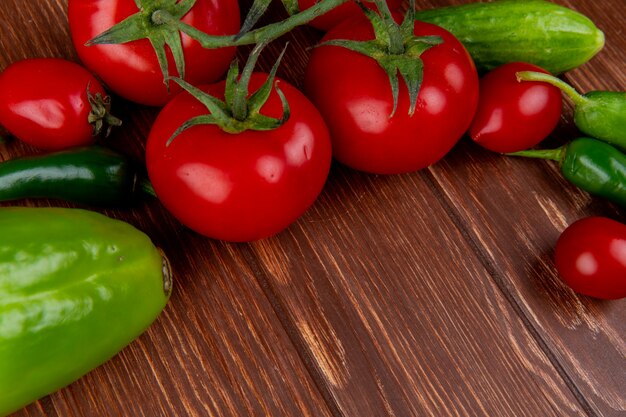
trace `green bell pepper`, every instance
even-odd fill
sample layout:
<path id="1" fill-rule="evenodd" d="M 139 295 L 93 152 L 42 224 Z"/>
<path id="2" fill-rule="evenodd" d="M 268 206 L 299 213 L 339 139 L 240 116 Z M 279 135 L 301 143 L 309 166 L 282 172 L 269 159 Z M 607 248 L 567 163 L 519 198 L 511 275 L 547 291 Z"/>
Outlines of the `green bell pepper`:
<path id="1" fill-rule="evenodd" d="M 157 317 L 168 301 L 172 288 L 171 273 L 167 260 L 146 235 L 127 223 L 93 212 L 79 209 L 11 207 L 0 210 L 0 415 L 5 415 L 69 384 L 109 359 L 142 333 Z"/>

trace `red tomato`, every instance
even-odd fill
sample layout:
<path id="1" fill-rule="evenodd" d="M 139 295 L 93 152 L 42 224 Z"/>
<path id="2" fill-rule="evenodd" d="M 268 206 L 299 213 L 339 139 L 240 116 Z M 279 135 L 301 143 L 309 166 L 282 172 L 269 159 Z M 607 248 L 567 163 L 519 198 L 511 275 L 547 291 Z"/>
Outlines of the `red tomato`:
<path id="1" fill-rule="evenodd" d="M 389 174 L 415 171 L 437 162 L 454 146 L 468 128 L 474 113 L 478 97 L 478 78 L 472 59 L 459 41 L 446 30 L 428 23 L 416 22 L 414 32 L 416 36 L 437 35 L 442 37 L 444 42 L 427 50 L 421 57 L 424 63 L 423 82 L 419 92 L 416 111 L 412 117 L 408 115 L 409 97 L 405 84 L 401 79 L 398 107 L 394 116 L 390 118 L 393 107 L 393 99 L 389 80 L 385 72 L 373 59 L 339 46 L 319 46 L 313 50 L 305 76 L 305 89 L 322 114 L 329 128 L 333 144 L 333 154 L 337 160 L 355 169 L 374 173 Z M 374 37 L 371 24 L 365 17 L 358 17 L 344 22 L 327 33 L 322 41 L 333 39 L 369 40 Z"/>
<path id="2" fill-rule="evenodd" d="M 516 78 L 516 73 L 522 71 L 532 71 L 549 73 L 541 68 L 531 64 L 517 62 L 503 65 L 491 71 L 480 80 L 480 91 L 478 109 L 469 130 L 470 137 L 477 143 L 487 149 L 500 153 L 515 152 L 528 149 L 536 145 L 547 137 L 553 131 L 560 119 L 562 108 L 561 92 L 558 88 L 543 82 L 519 82 Z"/>
<path id="3" fill-rule="evenodd" d="M 342 22 L 357 15 L 362 14 L 361 8 L 356 4 L 355 0 L 350 0 L 331 10 L 323 15 L 316 18 L 309 22 L 309 25 L 323 31 L 328 31 Z M 301 10 L 307 9 L 320 1 L 318 0 L 298 0 L 298 3 Z M 403 0 L 387 0 L 387 4 L 392 12 L 400 9 Z M 377 10 L 373 1 L 364 1 L 363 4 L 367 7 L 373 10 Z"/>
<path id="4" fill-rule="evenodd" d="M 158 116 L 148 138 L 146 156 L 148 173 L 157 195 L 167 209 L 184 224 L 199 233 L 217 239 L 231 241 L 249 241 L 268 237 L 281 231 L 298 218 L 315 200 L 321 191 L 328 174 L 331 158 L 331 147 L 327 129 L 319 113 L 303 94 L 282 80 L 279 86 L 290 104 L 291 116 L 280 128 L 267 131 L 245 131 L 239 134 L 229 134 L 214 125 L 199 125 L 185 130 L 166 147 L 166 142 L 177 128 L 188 119 L 208 112 L 204 106 L 186 92 L 171 100 Z M 262 109 L 262 114 L 279 119 L 283 114 L 282 103 L 274 90 Z M 201 89 L 216 97 L 223 98 L 225 84 L 221 82 Z M 267 74 L 256 73 L 251 78 L 250 91 L 256 90 L 267 78 Z"/>
<path id="5" fill-rule="evenodd" d="M 94 96 L 99 93 L 102 98 L 106 96 L 103 87 L 94 76 L 78 64 L 66 60 L 50 58 L 21 60 L 12 64 L 0 75 L 0 122 L 11 134 L 25 142 L 42 149 L 51 150 L 58 150 L 76 146 L 90 145 L 95 141 L 94 128 L 88 119 L 92 108 L 89 102 L 87 90 Z"/>
<path id="6" fill-rule="evenodd" d="M 604 217 L 589 217 L 577 221 L 571 225 L 562 233 L 557 242 L 555 250 L 555 263 L 562 280 L 570 286 L 576 292 L 600 299 L 617 299 L 626 297 L 626 225 Z"/>
<path id="7" fill-rule="evenodd" d="M 84 46 L 86 42 L 138 11 L 136 0 L 69 0 L 68 12 L 70 29 L 74 45 L 82 62 L 102 79 L 110 89 L 121 96 L 137 103 L 162 106 L 174 95 L 168 94 L 154 49 L 146 38 L 124 44 Z M 183 34 L 182 41 L 185 60 L 185 79 L 192 84 L 210 83 L 220 78 L 228 67 L 235 53 L 235 48 L 205 49 L 196 41 Z M 238 0 L 197 0 L 191 11 L 184 16 L 182 21 L 206 33 L 214 35 L 236 34 L 240 26 Z M 170 74 L 176 75 L 175 62 L 167 49 Z M 181 90 L 173 83 L 169 83 L 173 93 Z"/>

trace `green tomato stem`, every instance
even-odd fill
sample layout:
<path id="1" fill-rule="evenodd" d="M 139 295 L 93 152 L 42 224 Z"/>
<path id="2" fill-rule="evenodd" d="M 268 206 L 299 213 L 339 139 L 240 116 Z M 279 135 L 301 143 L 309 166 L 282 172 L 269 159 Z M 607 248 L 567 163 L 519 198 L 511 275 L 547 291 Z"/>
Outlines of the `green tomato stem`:
<path id="1" fill-rule="evenodd" d="M 246 120 L 248 113 L 248 101 L 247 99 L 249 91 L 249 82 L 262 49 L 265 47 L 266 43 L 258 43 L 249 55 L 248 59 L 244 67 L 241 75 L 238 81 L 235 80 L 236 84 L 234 91 L 233 101 L 231 111 L 234 118 L 240 121 Z"/>
<path id="2" fill-rule="evenodd" d="M 175 18 L 168 12 L 164 10 L 157 10 L 152 15 L 152 22 L 158 25 L 163 24 L 168 24 L 186 34 L 200 43 L 203 47 L 208 49 L 232 46 L 237 46 L 253 44 L 264 42 L 266 43 L 278 38 L 287 33 L 296 27 L 305 24 L 344 3 L 349 0 L 322 0 L 314 5 L 310 8 L 289 17 L 283 20 L 248 32 L 238 37 L 231 35 L 209 35 Z"/>
<path id="3" fill-rule="evenodd" d="M 517 81 L 534 81 L 545 82 L 558 88 L 566 94 L 577 106 L 583 104 L 587 101 L 587 98 L 582 95 L 575 89 L 571 86 L 558 78 L 548 74 L 531 71 L 523 71 L 517 73 Z"/>
<path id="4" fill-rule="evenodd" d="M 374 0 L 379 13 L 384 23 L 385 31 L 389 38 L 389 54 L 394 55 L 402 55 L 405 51 L 403 34 L 399 25 L 395 22 L 386 0 Z"/>

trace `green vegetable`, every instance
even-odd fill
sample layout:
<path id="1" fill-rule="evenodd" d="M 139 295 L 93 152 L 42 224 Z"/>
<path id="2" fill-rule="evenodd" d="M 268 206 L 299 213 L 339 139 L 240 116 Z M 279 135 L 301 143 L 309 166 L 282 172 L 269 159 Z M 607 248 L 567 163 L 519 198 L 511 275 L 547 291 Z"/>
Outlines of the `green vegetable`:
<path id="1" fill-rule="evenodd" d="M 12 207 L 0 210 L 0 415 L 5 415 L 72 382 L 106 361 L 137 337 L 152 323 L 164 307 L 170 295 L 172 283 L 167 261 L 146 235 L 129 224 L 93 212 L 77 209 Z"/>
<path id="2" fill-rule="evenodd" d="M 416 12 L 416 19 L 436 24 L 445 28 L 454 34 L 465 45 L 480 71 L 486 71 L 510 62 L 525 62 L 537 65 L 552 73 L 558 74 L 577 67 L 585 63 L 604 47 L 604 34 L 585 16 L 573 10 L 542 0 L 500 0 L 500 1 L 475 3 Z"/>
<path id="3" fill-rule="evenodd" d="M 139 186 L 144 186 L 145 191 L 150 192 L 150 186 L 139 183 L 137 172 L 128 160 L 118 153 L 104 147 L 92 146 L 36 156 L 14 159 L 0 163 L 0 202 L 28 198 L 55 198 L 95 206 L 126 206 L 135 201 Z"/>
<path id="4" fill-rule="evenodd" d="M 607 143 L 591 138 L 578 138 L 559 148 L 547 150 L 530 150 L 511 153 L 507 155 L 546 159 L 558 161 L 563 175 L 568 181 L 591 194 L 605 198 L 626 209 L 626 155 Z"/>
<path id="5" fill-rule="evenodd" d="M 574 121 L 576 125 L 583 133 L 612 144 L 626 150 L 626 92 L 592 91 L 582 95 L 569 85 L 563 81 L 547 74 L 529 71 L 517 73 L 518 80 L 527 81 L 543 81 L 559 88 L 575 103 L 574 116 Z"/>

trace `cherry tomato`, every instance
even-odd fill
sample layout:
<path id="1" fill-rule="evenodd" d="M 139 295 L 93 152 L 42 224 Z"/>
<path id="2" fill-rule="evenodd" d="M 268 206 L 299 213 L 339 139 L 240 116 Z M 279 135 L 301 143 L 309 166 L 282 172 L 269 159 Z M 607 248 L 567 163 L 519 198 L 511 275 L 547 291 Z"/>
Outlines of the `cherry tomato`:
<path id="1" fill-rule="evenodd" d="M 333 154 L 337 160 L 355 169 L 374 173 L 389 174 L 415 171 L 437 162 L 457 143 L 469 126 L 478 100 L 478 77 L 472 60 L 462 44 L 449 32 L 432 24 L 415 22 L 415 36 L 440 35 L 444 43 L 433 46 L 421 55 L 424 64 L 423 79 L 414 116 L 408 116 L 409 96 L 404 82 L 400 79 L 400 90 L 397 110 L 392 118 L 393 100 L 392 91 L 387 74 L 373 59 L 339 46 L 323 45 L 313 50 L 305 75 L 305 91 L 320 110 L 330 130 L 333 143 Z M 371 40 L 374 36 L 370 21 L 360 16 L 344 22 L 327 33 L 322 42 L 332 39 Z"/>
<path id="2" fill-rule="evenodd" d="M 25 142 L 42 149 L 57 150 L 78 146 L 88 145 L 95 142 L 94 127 L 89 119 L 92 109 L 87 92 L 97 100 L 99 95 L 100 101 L 107 101 L 105 91 L 97 79 L 80 65 L 66 60 L 50 58 L 38 58 L 18 61 L 7 67 L 0 76 L 0 122 L 11 134 Z M 100 103 L 103 107 L 107 103 Z"/>
<path id="3" fill-rule="evenodd" d="M 557 242 L 555 250 L 555 260 L 556 266 L 562 280 L 578 293 L 601 299 L 617 299 L 626 297 L 626 225 L 611 219 L 600 217 L 588 217 L 577 221 L 571 225 L 562 233 Z"/>
<path id="4" fill-rule="evenodd" d="M 327 31 L 338 25 L 340 23 L 359 14 L 362 14 L 362 10 L 357 4 L 355 0 L 349 0 L 336 8 L 316 18 L 309 23 L 309 25 L 323 31 Z M 302 11 L 309 8 L 318 2 L 318 0 L 298 0 L 299 6 Z M 387 3 L 391 11 L 399 10 L 402 4 L 402 0 L 387 0 Z M 373 1 L 363 1 L 363 5 L 373 10 L 377 10 Z"/>
<path id="5" fill-rule="evenodd" d="M 217 239 L 231 241 L 249 241 L 268 237 L 281 231 L 298 218 L 315 201 L 322 189 L 328 174 L 331 158 L 331 146 L 327 129 L 319 113 L 303 94 L 284 80 L 279 85 L 290 105 L 291 117 L 277 129 L 266 131 L 248 130 L 238 134 L 227 133 L 214 125 L 199 125 L 185 130 L 167 146 L 166 142 L 181 124 L 193 117 L 207 113 L 206 108 L 186 92 L 175 97 L 158 115 L 147 142 L 146 160 L 149 177 L 159 198 L 167 209 L 184 224 L 199 233 Z M 283 114 L 282 103 L 274 90 L 260 112 L 266 116 L 280 118 Z M 216 97 L 223 98 L 225 83 L 221 82 L 201 89 Z M 250 82 L 250 91 L 256 90 L 267 78 L 267 74 L 254 73 Z"/>
<path id="6" fill-rule="evenodd" d="M 509 152 L 515 152 L 531 148 L 543 140 L 554 130 L 560 119 L 562 108 L 561 92 L 558 88 L 542 82 L 517 82 L 516 73 L 522 71 L 548 72 L 532 64 L 516 62 L 503 65 L 487 73 L 480 81 L 480 88 L 478 109 L 469 130 L 470 137 L 481 146 L 492 151 L 504 153 Z"/>
<path id="7" fill-rule="evenodd" d="M 142 104 L 160 106 L 165 104 L 180 89 L 171 82 L 172 94 L 168 94 L 155 52 L 149 40 L 143 39 L 122 44 L 113 44 L 86 46 L 85 43 L 139 10 L 135 0 L 69 0 L 68 13 L 71 34 L 74 45 L 82 62 L 103 80 L 110 89 L 124 98 Z M 235 48 L 206 49 L 185 34 L 181 34 L 185 63 L 185 79 L 194 85 L 213 82 L 220 78 L 228 67 L 235 53 Z M 182 21 L 206 33 L 214 35 L 236 34 L 240 26 L 240 14 L 237 0 L 197 0 L 192 9 L 183 17 Z M 169 73 L 176 76 L 175 63 L 168 48 Z"/>

